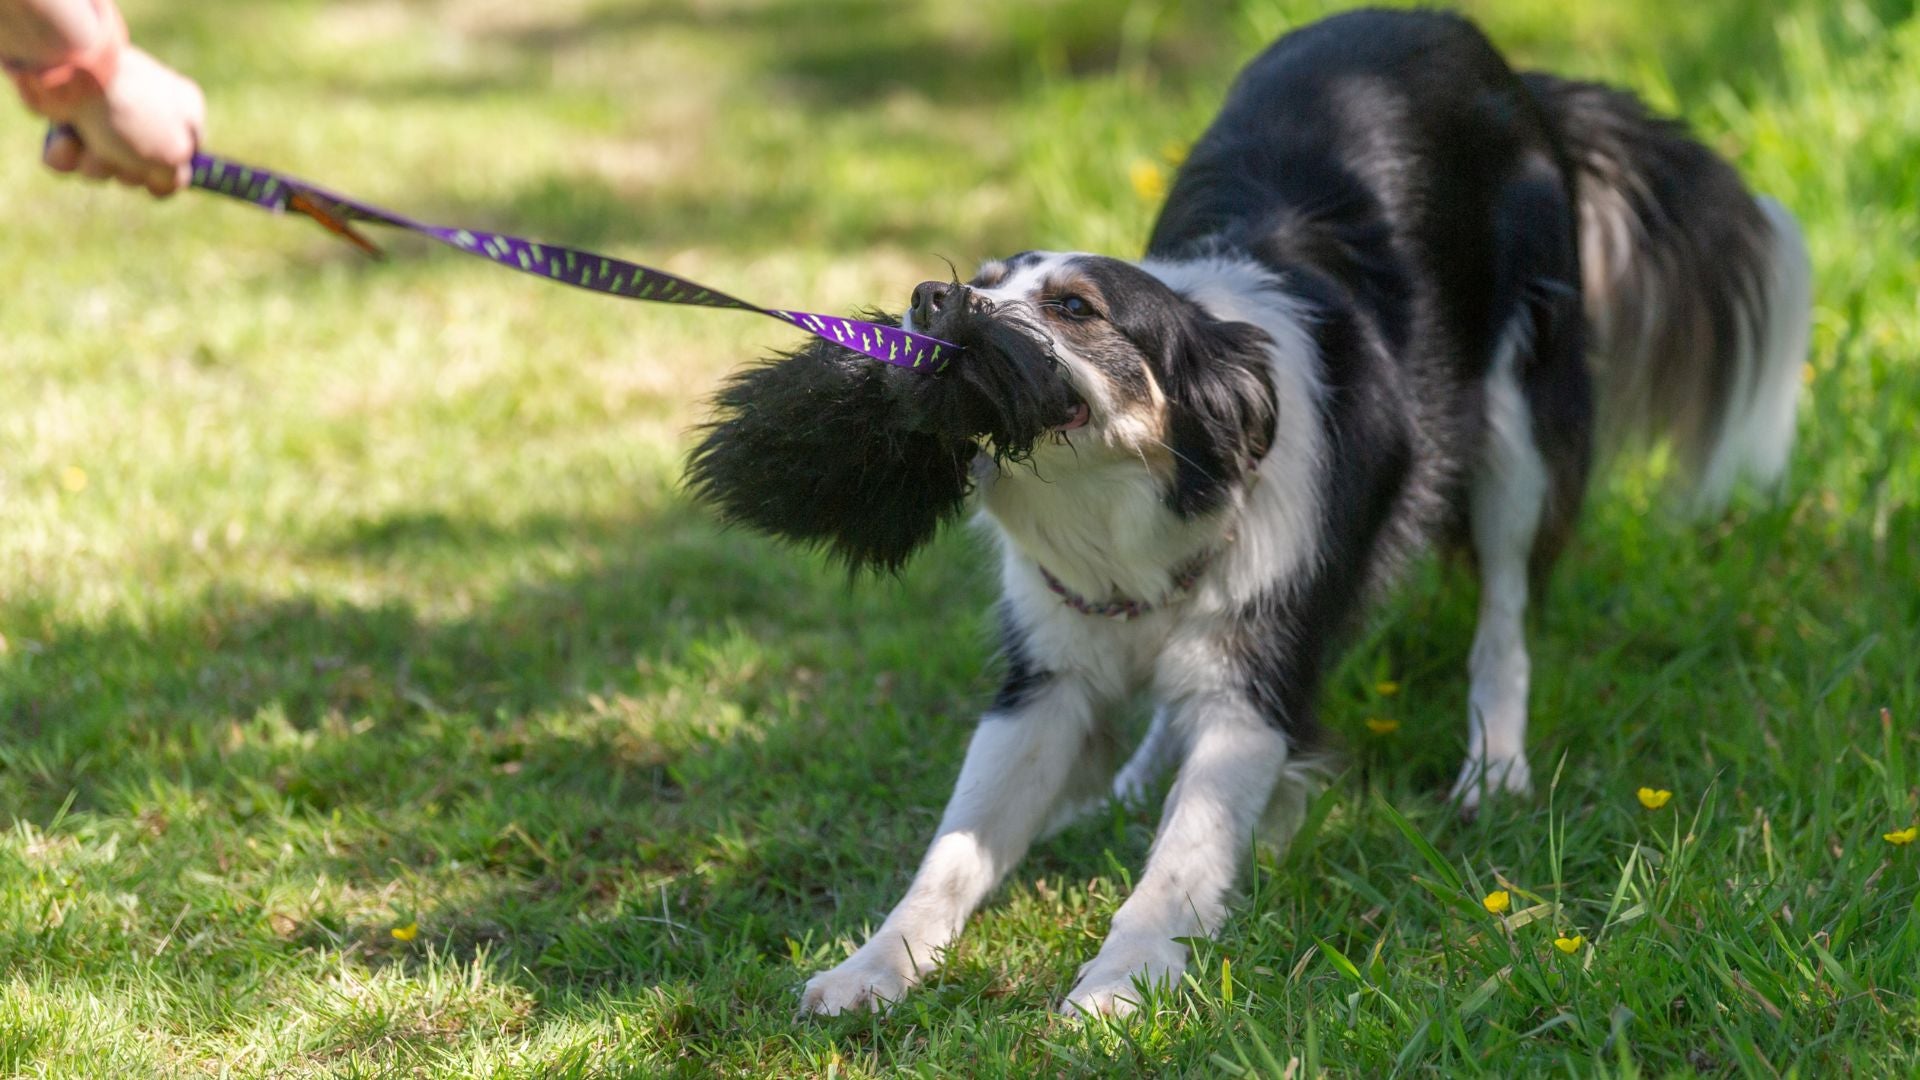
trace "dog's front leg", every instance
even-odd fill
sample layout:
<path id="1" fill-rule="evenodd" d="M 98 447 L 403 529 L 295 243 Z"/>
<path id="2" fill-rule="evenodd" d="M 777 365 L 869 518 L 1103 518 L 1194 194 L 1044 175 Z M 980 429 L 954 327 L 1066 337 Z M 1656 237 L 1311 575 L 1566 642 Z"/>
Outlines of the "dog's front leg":
<path id="1" fill-rule="evenodd" d="M 1222 920 L 1242 855 L 1247 851 L 1288 761 L 1288 744 L 1284 734 L 1236 694 L 1221 692 L 1182 703 L 1172 720 L 1184 732 L 1188 750 L 1165 804 L 1161 826 L 1138 884 L 1113 917 L 1109 934 L 1098 954 L 1083 969 L 1061 1012 L 1124 1015 L 1139 1005 L 1135 981 L 1164 985 L 1176 981 L 1186 965 L 1187 947 L 1175 939 L 1210 935 Z"/>
<path id="2" fill-rule="evenodd" d="M 1087 749 L 1094 709 L 1087 688 L 1076 680 L 1057 676 L 1037 688 L 1024 702 L 986 716 L 976 730 L 937 834 L 907 892 L 870 939 L 844 963 L 809 980 L 803 994 L 802 1013 L 833 1015 L 851 1009 L 878 1009 L 898 999 L 934 966 L 973 910 L 1022 855 L 1047 820 L 1079 758 Z"/>

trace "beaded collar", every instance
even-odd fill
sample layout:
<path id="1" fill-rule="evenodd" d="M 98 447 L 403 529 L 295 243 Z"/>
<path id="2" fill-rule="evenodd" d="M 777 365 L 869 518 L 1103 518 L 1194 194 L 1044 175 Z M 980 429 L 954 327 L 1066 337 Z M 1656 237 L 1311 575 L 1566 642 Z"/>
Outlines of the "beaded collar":
<path id="1" fill-rule="evenodd" d="M 1172 589 L 1157 602 L 1149 602 L 1122 596 L 1103 602 L 1090 601 L 1068 587 L 1042 565 L 1038 568 L 1048 588 L 1069 607 L 1084 615 L 1129 621 L 1158 609 L 1189 592 L 1219 553 L 1219 547 L 1200 554 L 1177 570 L 1173 576 Z"/>

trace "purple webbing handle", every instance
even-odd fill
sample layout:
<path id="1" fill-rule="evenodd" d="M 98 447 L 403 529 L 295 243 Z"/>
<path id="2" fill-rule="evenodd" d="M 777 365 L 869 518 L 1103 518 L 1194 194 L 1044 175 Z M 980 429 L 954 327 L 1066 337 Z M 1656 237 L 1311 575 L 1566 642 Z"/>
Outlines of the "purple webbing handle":
<path id="1" fill-rule="evenodd" d="M 896 327 L 830 315 L 761 307 L 675 275 L 608 256 L 491 232 L 428 225 L 270 170 L 242 165 L 210 154 L 195 153 L 192 163 L 192 187 L 233 198 L 277 214 L 296 209 L 352 242 L 367 244 L 341 222 L 373 223 L 414 232 L 512 269 L 594 292 L 629 299 L 755 312 L 775 318 L 854 351 L 896 367 L 940 372 L 960 349 L 951 343 Z"/>

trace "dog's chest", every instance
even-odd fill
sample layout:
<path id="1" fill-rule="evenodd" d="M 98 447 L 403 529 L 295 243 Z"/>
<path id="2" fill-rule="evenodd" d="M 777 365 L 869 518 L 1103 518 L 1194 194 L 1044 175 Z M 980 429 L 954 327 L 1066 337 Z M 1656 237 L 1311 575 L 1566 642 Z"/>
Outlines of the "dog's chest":
<path id="1" fill-rule="evenodd" d="M 983 488 L 983 508 L 1007 546 L 1040 566 L 1074 592 L 1093 602 L 1127 598 L 1153 603 L 1170 593 L 1175 573 L 1205 546 L 1205 537 L 1167 508 L 1160 485 L 1145 465 L 1131 461 L 1090 468 L 1049 468 L 1051 454 L 1037 458 L 1032 469 L 998 475 Z"/>

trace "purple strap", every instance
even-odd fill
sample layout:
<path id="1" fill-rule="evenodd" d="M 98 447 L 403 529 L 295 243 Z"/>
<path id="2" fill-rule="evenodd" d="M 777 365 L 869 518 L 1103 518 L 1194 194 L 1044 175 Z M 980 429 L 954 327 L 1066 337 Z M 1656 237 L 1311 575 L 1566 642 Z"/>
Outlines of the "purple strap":
<path id="1" fill-rule="evenodd" d="M 506 267 L 599 293 L 637 300 L 748 311 L 770 316 L 874 359 L 899 367 L 940 372 L 960 349 L 953 344 L 891 326 L 828 315 L 762 307 L 665 272 L 607 256 L 491 232 L 427 225 L 269 170 L 247 166 L 199 152 L 193 158 L 192 187 L 237 199 L 274 213 L 300 212 L 373 255 L 379 250 L 351 227 L 356 221 L 409 230 Z"/>

